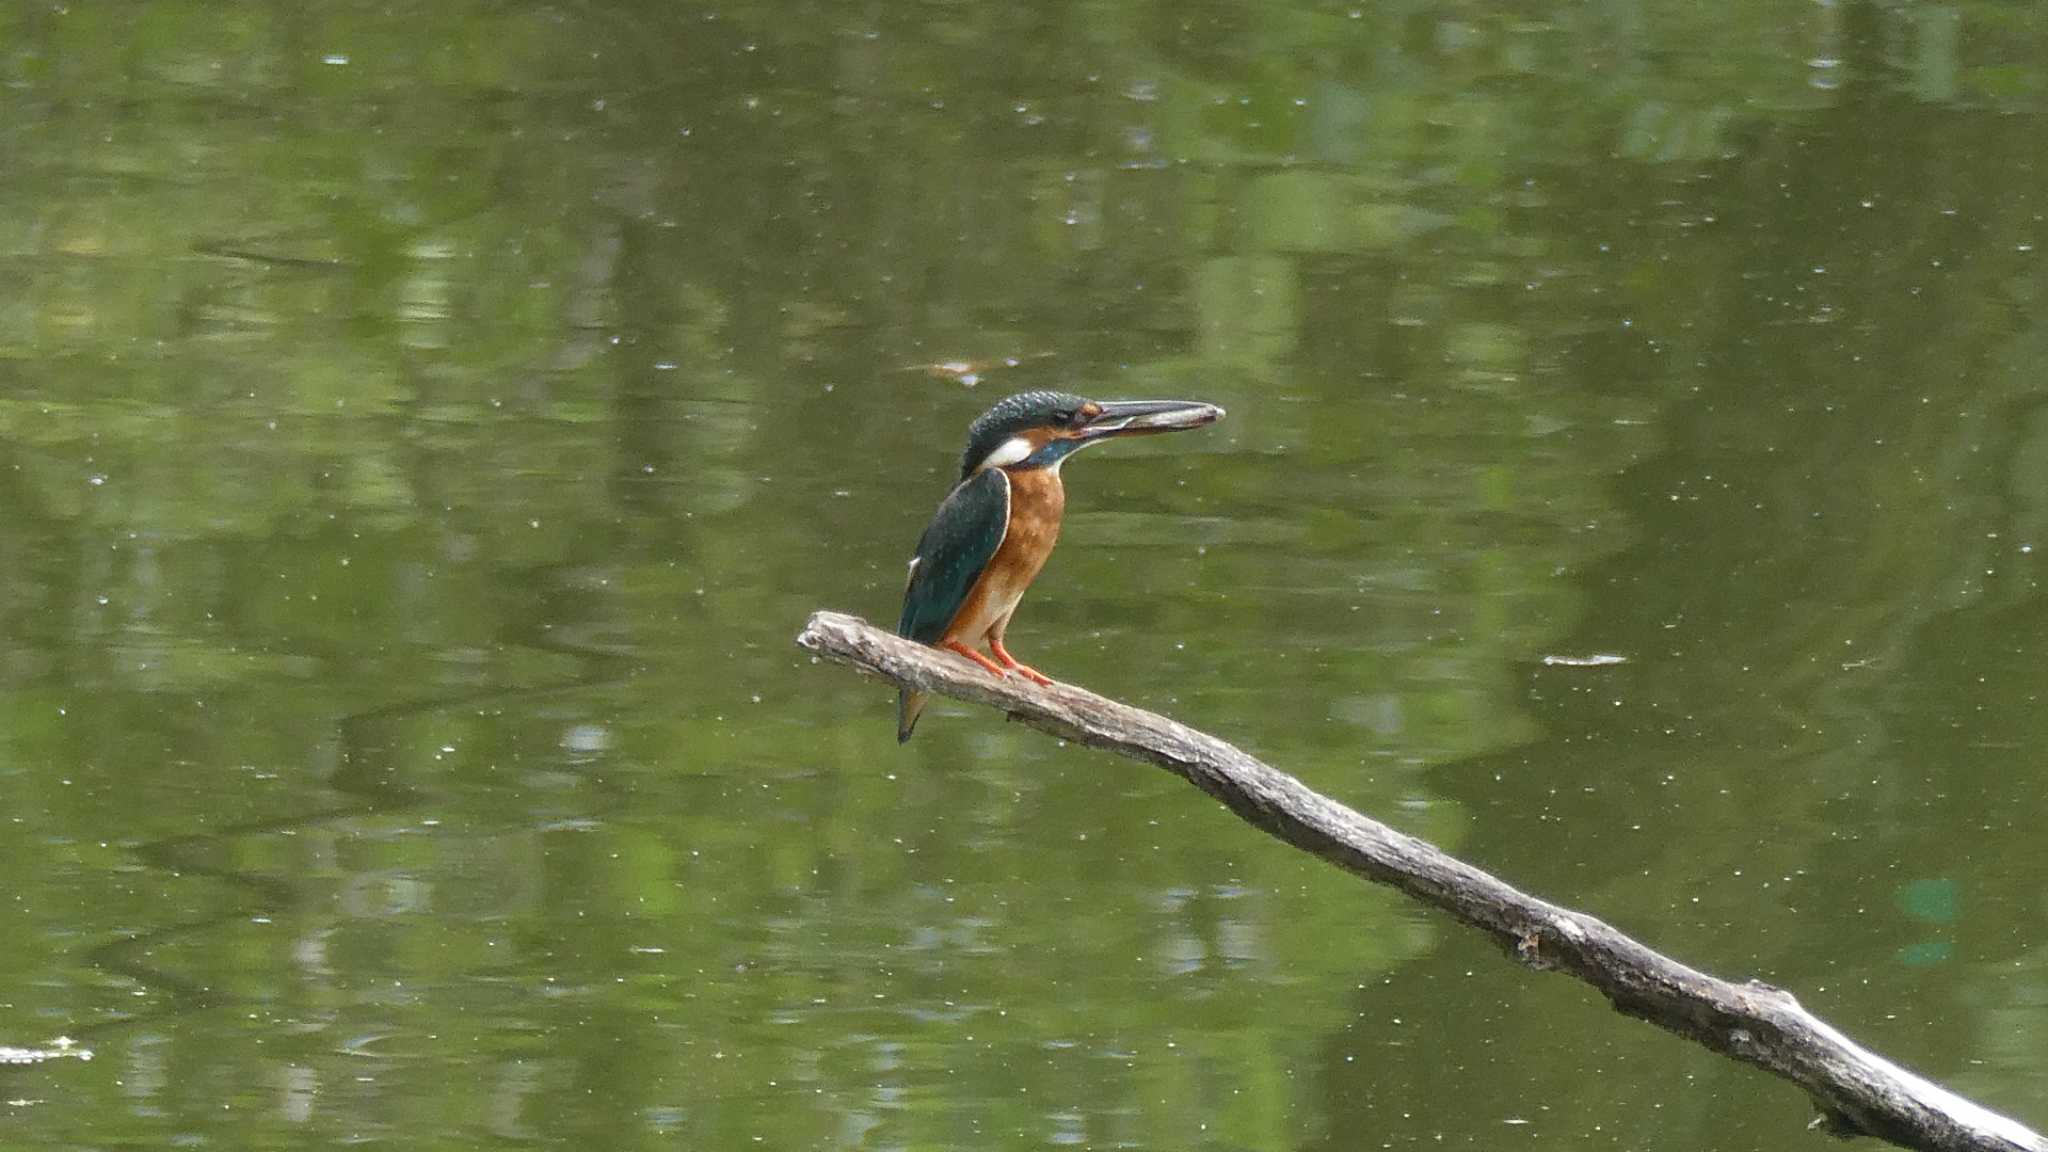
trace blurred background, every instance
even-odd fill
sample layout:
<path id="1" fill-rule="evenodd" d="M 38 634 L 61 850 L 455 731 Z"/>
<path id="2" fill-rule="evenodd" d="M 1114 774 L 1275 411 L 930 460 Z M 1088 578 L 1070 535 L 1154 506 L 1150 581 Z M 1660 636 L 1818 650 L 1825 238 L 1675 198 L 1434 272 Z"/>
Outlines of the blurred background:
<path id="1" fill-rule="evenodd" d="M 1257 835 L 1179 781 L 940 701 L 899 750 L 889 689 L 804 658 L 790 640 L 814 607 L 894 622 L 906 555 L 953 477 L 967 422 L 997 397 L 1028 387 L 1218 401 L 1232 414 L 1208 432 L 1108 446 L 1073 463 L 1065 539 L 1010 632 L 1016 652 L 1052 674 L 1208 728 L 1348 802 L 1719 975 L 1775 981 L 1860 1040 L 1999 1109 L 2048 1125 L 2048 597 L 2048 8 L 2007 2 L 905 4 L 33 2 L 0 7 L 0 1044 L 53 1057 L 0 1068 L 0 1142 L 10 1146 L 1354 1149 L 1371 1147 L 1828 1149 L 1798 1091 L 1621 1017 L 1574 984 L 1511 965 L 1480 938 Z"/>

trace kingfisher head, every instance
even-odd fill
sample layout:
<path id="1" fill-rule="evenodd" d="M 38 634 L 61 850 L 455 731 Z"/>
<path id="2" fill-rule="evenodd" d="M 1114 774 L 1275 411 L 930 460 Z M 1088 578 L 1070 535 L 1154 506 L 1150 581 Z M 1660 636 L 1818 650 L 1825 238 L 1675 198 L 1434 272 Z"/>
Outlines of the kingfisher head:
<path id="1" fill-rule="evenodd" d="M 1192 401 L 1121 400 L 1097 401 L 1062 392 L 1033 390 L 1003 399 L 973 422 L 962 459 L 961 480 L 990 467 L 1057 469 L 1067 456 L 1086 446 L 1113 437 L 1151 434 L 1201 427 L 1222 418 L 1224 410 L 1216 405 Z"/>

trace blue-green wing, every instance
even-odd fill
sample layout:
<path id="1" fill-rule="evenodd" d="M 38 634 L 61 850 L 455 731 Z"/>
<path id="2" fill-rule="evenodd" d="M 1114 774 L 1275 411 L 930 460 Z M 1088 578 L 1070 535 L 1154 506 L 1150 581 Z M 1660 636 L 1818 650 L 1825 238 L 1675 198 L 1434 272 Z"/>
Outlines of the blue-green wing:
<path id="1" fill-rule="evenodd" d="M 1008 478 L 1000 468 L 989 468 L 960 483 L 941 504 L 919 542 L 912 562 L 897 634 L 928 644 L 937 644 L 1005 537 L 1009 517 L 1010 489 Z"/>

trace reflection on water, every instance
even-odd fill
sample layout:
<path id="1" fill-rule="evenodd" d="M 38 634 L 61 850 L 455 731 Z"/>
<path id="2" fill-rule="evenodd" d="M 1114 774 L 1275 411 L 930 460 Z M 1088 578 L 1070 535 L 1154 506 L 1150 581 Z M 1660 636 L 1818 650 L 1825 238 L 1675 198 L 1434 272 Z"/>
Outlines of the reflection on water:
<path id="1" fill-rule="evenodd" d="M 1979 4 L 1570 11 L 1266 8 L 509 10 L 457 4 L 350 13 L 156 3 L 2 15 L 0 181 L 0 773 L 12 918 L 0 946 L 0 1051 L 49 1052 L 63 1035 L 97 1058 L 0 1063 L 0 1123 L 33 1144 L 569 1143 L 622 1146 L 1267 1148 L 1431 1141 L 1818 1146 L 1796 1094 L 1625 1021 L 1426 916 L 1251 834 L 1179 783 L 937 703 L 913 746 L 894 747 L 889 693 L 798 656 L 789 637 L 821 605 L 891 618 L 907 552 L 950 476 L 966 423 L 995 397 L 1031 386 L 1214 399 L 1233 417 L 1197 442 L 1135 442 L 1070 469 L 1067 540 L 1017 619 L 1018 644 L 1048 671 L 1213 728 L 1337 795 L 1720 972 L 1781 982 L 1862 1039 L 2038 1125 L 2048 1121 L 2043 923 L 2041 572 L 2048 536 L 2041 118 L 2048 19 Z"/>

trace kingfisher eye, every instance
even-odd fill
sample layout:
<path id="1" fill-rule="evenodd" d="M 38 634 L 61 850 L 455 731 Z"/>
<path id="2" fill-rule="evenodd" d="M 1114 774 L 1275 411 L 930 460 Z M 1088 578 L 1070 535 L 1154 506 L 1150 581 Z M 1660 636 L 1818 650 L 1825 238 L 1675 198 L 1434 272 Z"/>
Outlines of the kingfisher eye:
<path id="1" fill-rule="evenodd" d="M 1080 423 L 1082 419 L 1080 411 L 1076 409 L 1061 409 L 1055 413 L 1055 419 L 1058 424 L 1066 426 L 1074 426 Z"/>

